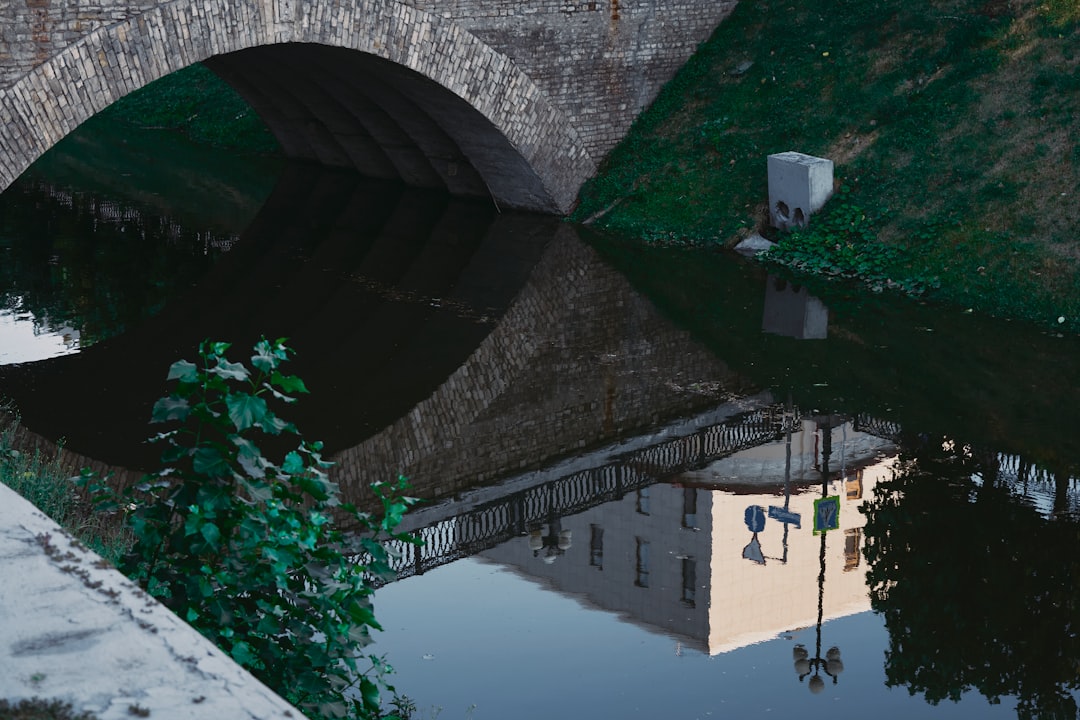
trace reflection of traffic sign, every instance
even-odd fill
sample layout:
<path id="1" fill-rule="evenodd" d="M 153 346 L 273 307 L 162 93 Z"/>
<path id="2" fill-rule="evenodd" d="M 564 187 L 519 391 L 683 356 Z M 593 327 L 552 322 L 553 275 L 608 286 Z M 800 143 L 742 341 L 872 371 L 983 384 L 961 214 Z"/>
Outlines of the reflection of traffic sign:
<path id="1" fill-rule="evenodd" d="M 768 511 L 768 517 L 779 521 L 785 524 L 794 524 L 796 528 L 801 528 L 801 515 L 780 507 L 774 506 L 769 506 Z"/>
<path id="2" fill-rule="evenodd" d="M 839 525 L 839 519 L 840 501 L 839 496 L 830 496 L 814 500 L 814 527 L 813 529 L 815 533 L 838 529 Z"/>
<path id="3" fill-rule="evenodd" d="M 760 506 L 753 505 L 746 508 L 744 516 L 745 523 L 750 532 L 754 533 L 763 532 L 766 519 L 765 509 Z"/>

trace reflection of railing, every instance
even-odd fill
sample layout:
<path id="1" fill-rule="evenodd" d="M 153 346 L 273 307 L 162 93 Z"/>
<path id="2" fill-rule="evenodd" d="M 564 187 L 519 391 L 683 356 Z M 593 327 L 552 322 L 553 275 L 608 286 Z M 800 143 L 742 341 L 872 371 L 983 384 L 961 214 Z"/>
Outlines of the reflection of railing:
<path id="1" fill-rule="evenodd" d="M 723 423 L 628 454 L 606 465 L 585 470 L 486 503 L 464 513 L 422 528 L 412 533 L 423 541 L 423 545 L 392 544 L 398 555 L 394 564 L 400 578 L 420 573 L 493 547 L 554 518 L 571 516 L 683 472 L 695 469 L 739 451 L 767 443 L 800 426 L 801 418 L 797 412 L 785 414 L 781 406 L 773 406 L 742 415 Z"/>
<path id="2" fill-rule="evenodd" d="M 1008 488 L 1011 493 L 1024 498 L 1047 517 L 1063 512 L 1075 515 L 1080 509 L 1080 479 L 1073 476 L 1053 472 L 1035 465 L 1020 455 L 999 453 L 994 456 L 996 463 L 994 469 L 994 485 Z"/>
<path id="3" fill-rule="evenodd" d="M 120 226 L 132 224 L 139 228 L 140 236 L 145 239 L 147 230 L 151 228 L 150 221 L 138 208 L 107 199 L 81 195 L 46 183 L 35 183 L 35 189 L 46 194 L 54 201 L 78 213 L 85 212 L 91 216 L 96 229 L 98 222 Z M 211 250 L 227 252 L 240 238 L 234 234 L 220 234 L 207 230 L 192 234 L 194 239 L 203 246 L 205 253 Z M 168 217 L 163 216 L 155 218 L 158 232 L 173 241 L 185 240 L 188 234 L 180 224 Z"/>
<path id="4" fill-rule="evenodd" d="M 1039 467 L 1020 455 L 1001 453 L 993 453 L 988 456 L 993 464 L 982 475 L 976 476 L 980 483 L 988 482 L 1007 489 L 1013 494 L 1026 500 L 1047 517 L 1063 512 L 1075 515 L 1080 513 L 1080 478 L 1069 475 L 1063 475 Z M 866 414 L 859 414 L 853 420 L 853 429 L 898 442 L 903 428 L 897 423 L 873 417 Z M 966 448 L 966 452 L 974 452 L 973 448 Z"/>
<path id="5" fill-rule="evenodd" d="M 854 417 L 852 425 L 854 430 L 876 436 L 883 439 L 895 441 L 899 439 L 902 429 L 901 425 L 895 422 L 874 417 L 864 413 L 860 413 Z"/>

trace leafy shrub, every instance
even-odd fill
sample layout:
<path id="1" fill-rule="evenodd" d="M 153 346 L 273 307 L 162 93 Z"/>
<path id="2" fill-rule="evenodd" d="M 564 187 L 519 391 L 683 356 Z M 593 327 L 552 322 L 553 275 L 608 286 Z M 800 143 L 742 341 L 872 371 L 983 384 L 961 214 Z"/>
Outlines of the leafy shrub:
<path id="1" fill-rule="evenodd" d="M 120 568 L 256 676 L 313 718 L 367 718 L 380 716 L 380 685 L 388 668 L 382 658 L 362 653 L 373 629 L 379 629 L 370 600 L 373 579 L 394 576 L 382 538 L 416 541 L 394 530 L 413 499 L 401 495 L 406 481 L 373 486 L 384 509 L 379 519 L 340 501 L 337 487 L 329 481 L 321 443 L 302 441 L 277 464 L 263 454 L 252 438 L 263 435 L 299 434 L 295 426 L 274 414 L 270 403 L 287 404 L 307 390 L 302 380 L 279 370 L 292 351 L 281 341 L 256 343 L 249 367 L 227 359 L 228 343 L 202 342 L 198 364 L 181 359 L 169 369 L 168 380 L 177 382 L 171 393 L 154 404 L 152 422 L 176 425 L 152 439 L 164 445 L 161 470 L 119 495 L 85 472 L 83 480 L 101 508 L 123 508 L 136 541 Z M 334 518 L 343 519 L 360 529 L 352 535 L 340 529 Z"/>
<path id="2" fill-rule="evenodd" d="M 897 247 L 880 242 L 877 237 L 875 218 L 853 202 L 848 188 L 841 188 L 823 211 L 813 217 L 809 225 L 782 235 L 776 245 L 762 256 L 766 262 L 787 267 L 805 274 L 854 279 L 864 282 L 876 291 L 894 289 L 913 295 L 919 295 L 936 283 L 936 278 L 910 278 L 907 262 Z"/>

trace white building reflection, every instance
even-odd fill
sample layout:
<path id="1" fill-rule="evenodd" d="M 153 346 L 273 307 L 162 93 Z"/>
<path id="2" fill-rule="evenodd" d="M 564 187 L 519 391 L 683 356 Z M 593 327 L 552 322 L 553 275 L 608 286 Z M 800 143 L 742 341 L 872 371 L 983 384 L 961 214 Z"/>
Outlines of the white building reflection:
<path id="1" fill-rule="evenodd" d="M 554 519 L 521 537 L 480 554 L 589 605 L 616 613 L 641 627 L 673 636 L 683 645 L 711 654 L 723 653 L 797 629 L 813 626 L 817 623 L 821 540 L 813 531 L 814 500 L 822 497 L 821 465 L 825 449 L 829 451 L 830 478 L 826 492 L 840 497 L 839 529 L 827 533 L 826 544 L 823 620 L 870 610 L 861 558 L 863 516 L 857 509 L 879 479 L 889 474 L 895 454 L 890 442 L 855 430 L 846 422 L 832 428 L 829 444 L 813 420 L 805 420 L 800 431 L 786 439 L 741 452 L 677 478 L 675 483 L 654 485 L 574 516 Z M 798 514 L 800 523 L 780 521 Z M 785 476 L 792 478 L 785 493 Z"/>
<path id="2" fill-rule="evenodd" d="M 0 365 L 30 362 L 78 352 L 80 348 L 80 331 L 66 324 L 54 324 L 47 318 L 37 318 L 28 311 L 19 309 L 22 300 L 17 298 L 13 303 L 14 309 L 0 309 Z"/>

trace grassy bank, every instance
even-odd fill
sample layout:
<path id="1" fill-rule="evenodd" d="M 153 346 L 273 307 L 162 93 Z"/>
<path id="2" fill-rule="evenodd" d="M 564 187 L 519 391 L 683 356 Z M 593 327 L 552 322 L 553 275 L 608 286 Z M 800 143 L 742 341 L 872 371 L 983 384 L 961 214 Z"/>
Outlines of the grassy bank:
<path id="1" fill-rule="evenodd" d="M 582 192 L 575 219 L 654 242 L 733 244 L 754 230 L 766 231 L 766 154 L 794 150 L 834 159 L 839 195 L 816 220 L 812 233 L 782 239 L 773 259 L 806 273 L 861 278 L 877 288 L 892 288 L 997 314 L 1080 330 L 1080 236 L 1072 216 L 1080 198 L 1080 5 L 1073 0 L 902 0 L 810 0 L 797 4 L 744 0 L 663 92 Z"/>
<path id="2" fill-rule="evenodd" d="M 25 498 L 101 556 L 115 563 L 131 542 L 129 533 L 108 517 L 94 512 L 90 505 L 77 494 L 71 473 L 64 470 L 57 457 L 40 452 L 20 449 L 16 440 L 19 419 L 10 413 L 10 409 L 0 404 L 0 481 Z"/>

